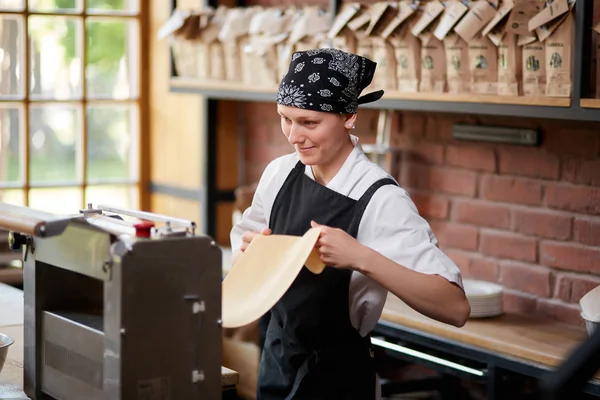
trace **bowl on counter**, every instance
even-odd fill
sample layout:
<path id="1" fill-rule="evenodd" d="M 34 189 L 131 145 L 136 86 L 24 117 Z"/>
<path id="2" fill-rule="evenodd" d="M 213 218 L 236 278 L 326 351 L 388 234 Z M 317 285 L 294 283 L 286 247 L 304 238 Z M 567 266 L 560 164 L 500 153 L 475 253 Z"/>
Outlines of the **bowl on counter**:
<path id="1" fill-rule="evenodd" d="M 0 373 L 1 373 L 7 357 L 9 347 L 14 343 L 14 339 L 8 336 L 1 333 L 0 334 Z"/>
<path id="2" fill-rule="evenodd" d="M 585 322 L 586 328 L 589 336 L 591 336 L 596 329 L 600 326 L 600 321 L 595 321 L 588 319 L 584 313 L 582 312 L 580 315 Z"/>

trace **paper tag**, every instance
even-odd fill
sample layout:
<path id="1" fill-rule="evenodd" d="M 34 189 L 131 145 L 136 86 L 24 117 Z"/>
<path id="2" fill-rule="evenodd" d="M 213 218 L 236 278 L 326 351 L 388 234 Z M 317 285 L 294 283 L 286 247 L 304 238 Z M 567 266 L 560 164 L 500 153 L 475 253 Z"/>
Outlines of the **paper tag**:
<path id="1" fill-rule="evenodd" d="M 494 28 L 508 15 L 513 8 L 514 4 L 513 0 L 505 0 L 495 16 L 482 31 L 482 35 L 488 35 L 492 30 Z"/>
<path id="2" fill-rule="evenodd" d="M 329 32 L 328 37 L 331 39 L 335 38 L 355 15 L 357 14 L 361 7 L 359 3 L 349 3 L 344 6 L 340 12 L 336 17 L 333 23 Z"/>
<path id="3" fill-rule="evenodd" d="M 517 45 L 520 46 L 524 46 L 532 43 L 536 41 L 536 36 L 532 35 L 520 35 L 518 36 Z"/>
<path id="4" fill-rule="evenodd" d="M 186 19 L 189 14 L 189 12 L 181 10 L 176 10 L 173 14 L 167 21 L 159 30 L 157 35 L 159 40 L 163 39 L 169 36 L 179 29 L 184 25 Z"/>
<path id="5" fill-rule="evenodd" d="M 469 11 L 454 29 L 454 31 L 460 35 L 467 42 L 471 41 L 481 30 L 484 27 L 493 19 L 496 14 L 496 10 L 485 0 L 479 0 Z"/>
<path id="6" fill-rule="evenodd" d="M 391 3 L 383 2 L 377 2 L 370 6 L 369 12 L 370 18 L 369 24 L 365 32 L 366 35 L 370 35 L 376 25 L 382 17 L 387 10 Z"/>
<path id="7" fill-rule="evenodd" d="M 488 34 L 487 36 L 494 45 L 498 47 L 502 42 L 502 41 L 506 34 L 506 33 L 507 32 L 498 30 L 499 31 L 494 31 Z"/>
<path id="8" fill-rule="evenodd" d="M 359 10 L 361 11 L 358 16 L 357 16 L 349 22 L 348 22 L 347 26 L 353 31 L 357 31 L 366 25 L 370 22 L 371 16 L 369 10 Z"/>
<path id="9" fill-rule="evenodd" d="M 573 5 L 569 8 L 569 12 L 563 14 L 559 17 L 555 19 L 548 24 L 543 25 L 535 29 L 535 32 L 540 42 L 544 42 L 547 38 L 553 34 L 554 32 L 568 17 L 573 9 Z"/>
<path id="10" fill-rule="evenodd" d="M 506 29 L 510 32 L 520 35 L 528 35 L 530 31 L 528 27 L 529 20 L 535 15 L 543 9 L 545 0 L 515 0 L 514 6 L 510 14 Z"/>
<path id="11" fill-rule="evenodd" d="M 548 23 L 569 11 L 569 8 L 567 0 L 554 0 L 554 1 L 533 17 L 529 20 L 528 25 L 529 31 L 532 31 L 541 26 Z"/>
<path id="12" fill-rule="evenodd" d="M 405 1 L 401 1 L 399 4 L 398 13 L 382 32 L 381 35 L 382 38 L 387 39 L 403 22 L 415 12 L 415 8 Z"/>
<path id="13" fill-rule="evenodd" d="M 444 11 L 444 7 L 439 1 L 435 0 L 425 4 L 423 13 L 421 17 L 411 30 L 412 35 L 418 36 L 440 15 Z"/>
<path id="14" fill-rule="evenodd" d="M 459 0 L 454 0 L 456 1 L 446 3 L 448 4 L 434 32 L 434 36 L 440 40 L 444 39 L 448 33 L 468 10 L 468 7 Z"/>

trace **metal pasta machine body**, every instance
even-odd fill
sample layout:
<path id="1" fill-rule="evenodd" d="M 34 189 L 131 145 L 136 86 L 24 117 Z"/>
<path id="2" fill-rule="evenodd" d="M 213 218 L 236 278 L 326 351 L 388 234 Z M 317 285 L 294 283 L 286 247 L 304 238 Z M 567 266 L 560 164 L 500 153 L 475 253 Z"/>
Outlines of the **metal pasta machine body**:
<path id="1" fill-rule="evenodd" d="M 141 399 L 164 400 L 221 399 L 221 251 L 211 237 L 195 234 L 195 223 L 161 215 L 106 206 L 89 207 L 72 216 L 59 216 L 27 208 L 0 203 L 0 228 L 9 229 L 11 248 L 22 251 L 24 266 L 24 391 L 31 399 L 92 400 L 126 400 Z"/>

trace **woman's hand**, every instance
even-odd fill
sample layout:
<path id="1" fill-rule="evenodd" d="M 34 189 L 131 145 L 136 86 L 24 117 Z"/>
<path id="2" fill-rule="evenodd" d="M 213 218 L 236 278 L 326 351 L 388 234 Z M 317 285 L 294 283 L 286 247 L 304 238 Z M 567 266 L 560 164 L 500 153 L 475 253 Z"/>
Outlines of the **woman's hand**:
<path id="1" fill-rule="evenodd" d="M 246 249 L 254 238 L 260 235 L 269 235 L 273 232 L 268 228 L 264 228 L 263 230 L 259 232 L 253 231 L 249 231 L 245 232 L 242 236 L 242 242 L 240 248 L 242 252 L 246 250 Z"/>
<path id="2" fill-rule="evenodd" d="M 332 267 L 356 269 L 361 261 L 365 256 L 365 247 L 354 238 L 341 229 L 324 226 L 312 221 L 311 224 L 312 228 L 320 227 L 322 228 L 320 236 L 317 242 L 316 247 L 319 252 L 321 260 L 327 265 Z"/>

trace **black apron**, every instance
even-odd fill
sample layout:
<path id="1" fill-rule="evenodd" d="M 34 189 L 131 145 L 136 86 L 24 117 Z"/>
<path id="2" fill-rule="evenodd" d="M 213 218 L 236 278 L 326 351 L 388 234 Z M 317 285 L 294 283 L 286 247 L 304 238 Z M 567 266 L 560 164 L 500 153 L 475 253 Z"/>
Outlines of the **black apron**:
<path id="1" fill-rule="evenodd" d="M 375 400 L 376 380 L 370 337 L 362 337 L 351 324 L 349 306 L 349 289 L 352 270 L 328 267 L 320 274 L 313 274 L 304 266 L 292 285 L 261 322 L 266 329 L 258 379 L 257 400 L 305 399 L 316 400 Z M 338 193 L 322 185 L 305 175 L 305 166 L 299 161 L 286 179 L 274 202 L 270 218 L 270 228 L 273 234 L 302 235 L 311 227 L 311 220 L 323 225 L 341 229 L 356 238 L 360 221 L 368 202 L 379 187 L 389 184 L 397 184 L 391 179 L 382 179 L 373 184 L 358 201 Z"/>

